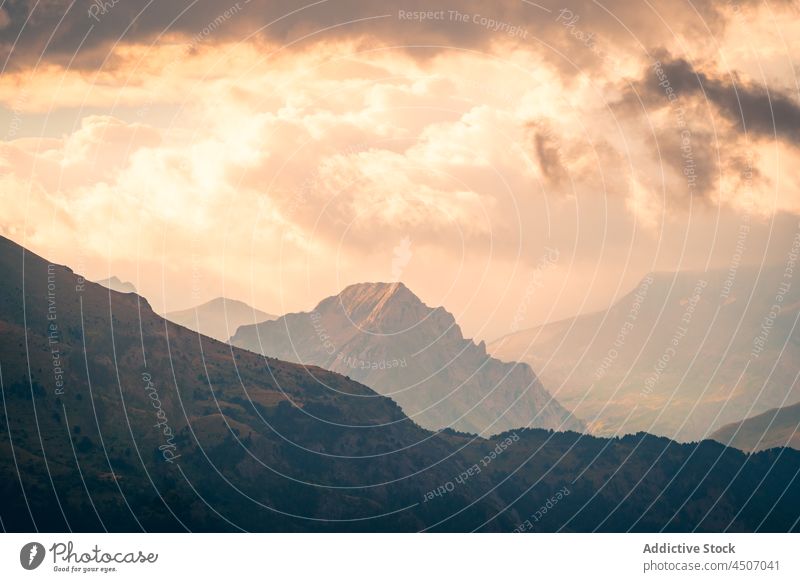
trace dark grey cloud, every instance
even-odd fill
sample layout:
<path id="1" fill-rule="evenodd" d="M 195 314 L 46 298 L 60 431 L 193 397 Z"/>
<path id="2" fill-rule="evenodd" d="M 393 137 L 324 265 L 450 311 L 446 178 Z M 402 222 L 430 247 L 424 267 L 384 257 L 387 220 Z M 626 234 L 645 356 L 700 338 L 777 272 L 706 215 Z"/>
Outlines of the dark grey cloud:
<path id="1" fill-rule="evenodd" d="M 709 198 L 718 186 L 720 173 L 721 144 L 717 142 L 713 132 L 701 129 L 695 128 L 687 141 L 680 131 L 667 131 L 659 137 L 660 160 L 669 166 L 678 175 L 682 176 L 680 187 L 671 191 L 671 199 L 696 197 Z M 726 159 L 732 144 L 726 144 L 724 155 Z"/>
<path id="2" fill-rule="evenodd" d="M 568 174 L 563 164 L 559 142 L 546 120 L 527 122 L 526 128 L 533 153 L 538 162 L 541 171 L 546 180 L 555 185 L 559 185 Z"/>
<path id="3" fill-rule="evenodd" d="M 671 202 L 685 206 L 688 201 L 698 199 L 713 203 L 731 192 L 718 192 L 724 175 L 728 190 L 751 193 L 755 186 L 769 184 L 769 177 L 758 170 L 754 143 L 778 139 L 796 146 L 800 145 L 800 102 L 787 93 L 768 86 L 745 81 L 735 72 L 723 72 L 713 63 L 694 64 L 683 58 L 673 58 L 665 49 L 653 50 L 653 60 L 636 80 L 628 82 L 622 98 L 612 105 L 615 111 L 622 114 L 620 118 L 646 132 L 646 147 L 656 161 L 670 171 L 663 174 Z"/>
<path id="4" fill-rule="evenodd" d="M 755 137 L 780 138 L 796 145 L 800 144 L 800 103 L 795 97 L 765 85 L 743 82 L 734 71 L 726 75 L 710 74 L 695 67 L 685 59 L 671 59 L 667 54 L 659 63 L 663 75 L 655 73 L 655 67 L 648 67 L 640 81 L 633 85 L 626 98 L 628 106 L 640 100 L 645 106 L 668 107 L 668 87 L 672 89 L 676 97 L 675 103 L 686 108 L 693 102 L 707 100 L 738 132 L 751 134 Z"/>
<path id="5" fill-rule="evenodd" d="M 520 0 L 450 0 L 436 5 L 427 0 L 384 0 L 372 2 L 361 0 L 238 0 L 4 0 L 3 9 L 8 16 L 6 25 L 0 28 L 0 56 L 12 68 L 26 67 L 40 60 L 72 63 L 73 67 L 96 68 L 114 42 L 150 42 L 167 32 L 191 37 L 202 34 L 209 41 L 236 38 L 255 32 L 265 39 L 286 45 L 310 36 L 293 46 L 298 50 L 316 41 L 358 36 L 391 45 L 431 45 L 483 49 L 495 41 L 505 40 L 539 47 L 548 57 L 566 66 L 590 67 L 603 60 L 597 47 L 626 45 L 637 52 L 657 42 L 669 42 L 674 31 L 704 35 L 717 32 L 724 23 L 718 1 L 696 0 L 687 3 L 659 0 L 632 3 L 627 0 L 607 0 L 602 7 L 591 0 L 539 0 L 538 7 Z M 439 12 L 440 17 L 420 19 L 400 15 L 418 12 Z M 434 49 L 408 48 L 421 56 Z M 449 11 L 458 11 L 465 19 L 454 18 Z M 552 49 L 567 53 L 563 58 Z M 591 38 L 592 47 L 584 39 Z"/>

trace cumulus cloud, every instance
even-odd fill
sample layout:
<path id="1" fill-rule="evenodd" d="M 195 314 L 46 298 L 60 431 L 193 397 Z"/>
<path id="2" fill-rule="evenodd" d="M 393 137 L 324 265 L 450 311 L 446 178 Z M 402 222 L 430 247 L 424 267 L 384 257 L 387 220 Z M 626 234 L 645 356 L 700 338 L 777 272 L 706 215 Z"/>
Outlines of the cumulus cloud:
<path id="1" fill-rule="evenodd" d="M 191 106 L 172 116 L 169 126 L 158 128 L 140 121 L 135 110 L 128 120 L 107 115 L 86 115 L 75 130 L 59 138 L 18 139 L 3 144 L 0 153 L 4 203 L 12 205 L 14 196 L 28 196 L 29 203 L 0 218 L 4 230 L 26 225 L 26 243 L 49 255 L 47 243 L 57 233 L 61 248 L 125 266 L 134 253 L 143 272 L 163 272 L 156 259 L 184 271 L 167 285 L 144 281 L 135 282 L 159 306 L 158 294 L 165 287 L 172 302 L 188 284 L 187 263 L 207 281 L 221 280 L 241 298 L 255 292 L 254 304 L 279 310 L 304 308 L 348 282 L 386 278 L 397 240 L 414 239 L 414 257 L 404 270 L 404 279 L 433 303 L 443 303 L 429 269 L 456 283 L 456 306 L 468 304 L 476 281 L 508 282 L 534 268 L 543 247 L 556 239 L 565 249 L 576 240 L 577 222 L 567 222 L 559 215 L 561 202 L 547 201 L 539 186 L 548 179 L 531 154 L 528 119 L 556 118 L 569 107 L 555 98 L 561 90 L 558 78 L 542 69 L 521 77 L 518 64 L 455 54 L 421 65 L 406 57 L 354 56 L 341 65 L 318 66 L 297 78 L 316 57 L 302 55 L 283 67 L 261 62 L 245 78 L 220 76 L 208 79 L 200 92 L 185 91 Z M 582 186 L 588 199 L 597 170 L 579 156 L 563 163 L 584 176 Z M 567 115 L 554 131 L 570 138 L 578 124 Z M 27 209 L 41 216 L 58 216 L 57 227 L 23 218 Z M 494 283 L 480 291 L 500 296 L 508 290 Z M 580 222 L 584 229 L 603 214 L 594 212 Z M 503 92 L 480 81 L 505 80 Z M 545 223 L 559 220 L 558 233 L 548 233 Z M 308 276 L 320 282 L 302 294 Z M 564 148 L 565 158 L 580 148 Z M 459 73 L 466 65 L 472 70 L 469 76 Z M 473 314 L 472 326 L 484 316 Z M 132 281 L 135 274 L 119 272 Z M 183 65 L 191 72 L 191 59 Z"/>

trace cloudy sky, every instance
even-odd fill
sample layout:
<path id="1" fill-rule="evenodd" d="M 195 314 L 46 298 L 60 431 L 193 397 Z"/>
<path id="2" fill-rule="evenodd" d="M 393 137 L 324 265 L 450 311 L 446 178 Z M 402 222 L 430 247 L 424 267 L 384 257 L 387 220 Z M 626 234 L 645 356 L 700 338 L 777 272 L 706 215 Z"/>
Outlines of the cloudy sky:
<path id="1" fill-rule="evenodd" d="M 272 314 L 301 310 L 355 282 L 402 280 L 427 303 L 452 310 L 469 335 L 484 339 L 607 305 L 649 271 L 724 268 L 736 262 L 783 263 L 797 229 L 800 201 L 800 103 L 794 57 L 800 55 L 800 6 L 787 1 L 652 1 L 390 1 L 141 0 L 0 0 L 0 233 L 95 280 L 112 275 L 132 281 L 158 312 L 184 308 L 220 295 L 240 299 Z"/>

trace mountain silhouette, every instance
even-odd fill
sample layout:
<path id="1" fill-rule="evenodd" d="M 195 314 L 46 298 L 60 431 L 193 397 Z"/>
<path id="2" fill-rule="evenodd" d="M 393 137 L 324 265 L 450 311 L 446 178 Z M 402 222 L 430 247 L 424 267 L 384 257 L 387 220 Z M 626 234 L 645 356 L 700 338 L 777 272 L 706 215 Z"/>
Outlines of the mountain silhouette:
<path id="1" fill-rule="evenodd" d="M 715 270 L 704 272 L 655 273 L 646 276 L 635 289 L 607 309 L 522 331 L 489 343 L 489 352 L 504 360 L 523 361 L 532 365 L 548 387 L 558 395 L 560 401 L 586 422 L 592 434 L 608 436 L 644 431 L 682 441 L 705 439 L 724 425 L 800 399 L 800 385 L 797 381 L 797 363 L 800 359 L 800 336 L 794 331 L 800 307 L 800 285 L 787 285 L 783 266 L 761 269 L 741 266 L 737 271 Z"/>
<path id="2" fill-rule="evenodd" d="M 797 531 L 800 514 L 800 452 L 784 448 L 748 455 L 717 443 L 682 444 L 641 433 L 619 439 L 604 439 L 571 432 L 519 428 L 486 440 L 448 430 L 433 434 L 409 420 L 392 400 L 334 372 L 275 360 L 222 343 L 162 319 L 138 295 L 118 293 L 89 282 L 65 267 L 53 264 L 0 237 L 0 412 L 0 519 L 8 532 L 275 531 L 349 532 L 354 531 L 674 531 Z"/>
<path id="3" fill-rule="evenodd" d="M 310 313 L 294 313 L 262 324 L 240 327 L 230 344 L 283 360 L 318 366 L 346 375 L 395 400 L 407 415 L 423 427 L 433 430 L 448 428 L 478 434 L 495 434 L 514 428 L 528 427 L 581 431 L 584 427 L 547 392 L 528 365 L 502 362 L 487 355 L 484 343 L 476 344 L 464 337 L 452 314 L 441 308 L 428 307 L 401 282 L 356 284 L 347 287 L 338 295 L 325 298 Z"/>
<path id="4" fill-rule="evenodd" d="M 276 319 L 277 316 L 260 311 L 240 301 L 220 297 L 194 307 L 182 310 L 165 313 L 164 318 L 177 324 L 202 334 L 224 342 L 228 340 L 239 327 L 243 325 L 260 323 L 264 321 Z"/>
<path id="5" fill-rule="evenodd" d="M 774 409 L 744 420 L 726 425 L 713 433 L 710 438 L 726 445 L 745 451 L 760 451 L 774 448 L 789 447 L 800 450 L 800 403 L 790 406 Z"/>
<path id="6" fill-rule="evenodd" d="M 111 276 L 113 277 L 98 281 L 96 283 L 114 291 L 122 293 L 137 293 L 136 287 L 130 282 L 124 282 L 116 276 Z"/>

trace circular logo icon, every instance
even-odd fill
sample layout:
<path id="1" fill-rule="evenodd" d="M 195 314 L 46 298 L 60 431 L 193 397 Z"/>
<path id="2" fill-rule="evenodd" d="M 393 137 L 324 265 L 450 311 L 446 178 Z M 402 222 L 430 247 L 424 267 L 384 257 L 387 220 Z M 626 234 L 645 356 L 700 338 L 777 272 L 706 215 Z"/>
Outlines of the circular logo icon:
<path id="1" fill-rule="evenodd" d="M 41 565 L 45 557 L 46 552 L 44 547 L 42 544 L 35 542 L 30 542 L 23 546 L 20 552 L 20 562 L 23 568 L 27 570 L 33 570 Z"/>

